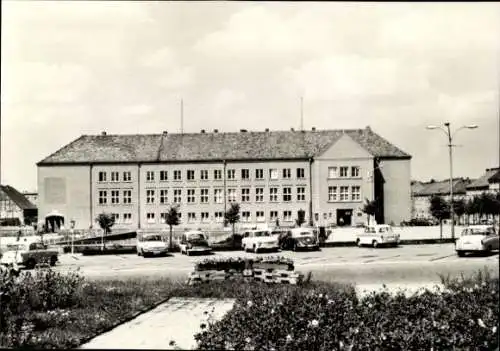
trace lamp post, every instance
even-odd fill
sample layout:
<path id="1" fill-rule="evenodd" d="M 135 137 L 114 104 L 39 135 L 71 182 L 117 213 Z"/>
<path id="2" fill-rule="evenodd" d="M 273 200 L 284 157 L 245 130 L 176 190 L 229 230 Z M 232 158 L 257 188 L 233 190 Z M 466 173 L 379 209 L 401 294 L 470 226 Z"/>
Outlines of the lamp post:
<path id="1" fill-rule="evenodd" d="M 452 239 L 456 238 L 455 237 L 454 215 L 453 196 L 453 147 L 456 145 L 453 145 L 453 138 L 457 132 L 463 129 L 475 129 L 479 127 L 476 125 L 464 125 L 459 128 L 451 133 L 450 124 L 451 123 L 447 122 L 442 126 L 430 125 L 426 127 L 429 130 L 433 130 L 438 129 L 444 132 L 446 136 L 448 141 L 449 155 L 449 171 L 450 175 L 449 184 L 450 206 L 451 230 Z"/>

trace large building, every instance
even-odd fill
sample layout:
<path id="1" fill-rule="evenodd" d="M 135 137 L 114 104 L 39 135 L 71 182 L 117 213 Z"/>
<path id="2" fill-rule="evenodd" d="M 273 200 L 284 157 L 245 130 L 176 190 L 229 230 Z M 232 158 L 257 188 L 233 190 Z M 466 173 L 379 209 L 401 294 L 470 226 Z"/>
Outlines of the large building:
<path id="1" fill-rule="evenodd" d="M 486 169 L 484 174 L 473 182 L 467 186 L 467 197 L 470 198 L 481 195 L 483 193 L 496 193 L 500 191 L 500 168 L 490 168 Z"/>
<path id="2" fill-rule="evenodd" d="M 134 229 L 165 227 L 163 219 L 170 205 L 175 203 L 180 205 L 181 227 L 203 228 L 223 226 L 224 211 L 234 202 L 240 203 L 241 222 L 275 224 L 277 220 L 283 226 L 293 226 L 299 210 L 306 211 L 306 219 L 317 225 L 339 224 L 349 226 L 366 220 L 361 210 L 364 201 L 376 199 L 378 205 L 377 222 L 398 223 L 411 217 L 410 156 L 368 128 L 364 129 L 293 131 L 275 131 L 253 132 L 244 130 L 234 133 L 209 132 L 177 134 L 168 133 L 143 135 L 83 135 L 38 163 L 38 204 L 41 218 L 54 211 L 62 214 L 68 223 L 74 219 L 76 228 L 88 228 L 95 225 L 95 217 L 102 212 L 113 213 L 116 218 L 116 226 Z"/>

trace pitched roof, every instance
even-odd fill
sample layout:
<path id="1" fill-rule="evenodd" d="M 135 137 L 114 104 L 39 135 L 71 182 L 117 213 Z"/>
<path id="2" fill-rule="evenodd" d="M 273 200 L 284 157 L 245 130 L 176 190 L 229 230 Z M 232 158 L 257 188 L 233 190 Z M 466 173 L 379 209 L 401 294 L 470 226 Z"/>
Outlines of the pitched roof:
<path id="1" fill-rule="evenodd" d="M 491 183 L 500 183 L 500 169 L 498 169 L 494 175 L 489 178 L 488 177 L 488 182 Z"/>
<path id="2" fill-rule="evenodd" d="M 412 194 L 415 196 L 421 196 L 444 195 L 448 195 L 450 190 L 449 178 L 447 180 L 422 183 L 423 187 L 420 189 L 415 189 L 416 191 Z M 466 179 L 460 178 L 453 178 L 453 190 L 454 194 L 465 194 L 467 185 L 470 181 Z"/>
<path id="3" fill-rule="evenodd" d="M 33 204 L 21 193 L 14 188 L 8 185 L 0 185 L 0 198 L 3 200 L 7 198 L 9 198 L 20 208 L 24 210 L 25 209 L 36 209 L 37 207 Z"/>
<path id="4" fill-rule="evenodd" d="M 343 135 L 347 134 L 375 157 L 404 158 L 411 158 L 411 156 L 398 148 L 368 128 L 362 129 L 312 131 L 281 131 L 259 132 L 217 133 L 156 134 L 140 135 L 84 135 L 54 153 L 38 163 L 39 165 L 64 163 L 145 162 L 194 161 L 214 160 L 271 159 L 303 159 L 318 155 L 325 151 Z"/>
<path id="5" fill-rule="evenodd" d="M 495 177 L 495 176 L 500 170 L 500 168 L 489 168 L 491 169 L 486 169 L 485 173 L 479 178 L 467 186 L 468 191 L 469 190 L 480 189 L 485 189 L 489 188 L 489 184 L 494 182 L 495 181 L 490 181 L 490 178 Z"/>

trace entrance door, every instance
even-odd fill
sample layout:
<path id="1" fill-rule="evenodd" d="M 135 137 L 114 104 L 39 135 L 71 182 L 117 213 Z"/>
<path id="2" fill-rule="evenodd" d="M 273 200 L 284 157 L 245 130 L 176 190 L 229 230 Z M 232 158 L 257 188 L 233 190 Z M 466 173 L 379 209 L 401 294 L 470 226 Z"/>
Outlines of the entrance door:
<path id="1" fill-rule="evenodd" d="M 351 209 L 337 209 L 337 225 L 340 226 L 351 226 L 352 224 L 352 216 L 353 210 Z"/>

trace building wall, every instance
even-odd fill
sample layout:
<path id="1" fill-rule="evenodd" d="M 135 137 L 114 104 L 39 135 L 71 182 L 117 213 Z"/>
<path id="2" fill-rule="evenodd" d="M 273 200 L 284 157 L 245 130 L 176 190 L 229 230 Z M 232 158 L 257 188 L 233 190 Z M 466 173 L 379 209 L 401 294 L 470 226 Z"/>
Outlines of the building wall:
<path id="1" fill-rule="evenodd" d="M 14 202 L 9 198 L 5 198 L 5 199 L 0 200 L 0 218 L 19 218 L 20 223 L 24 225 L 24 214 L 22 209 Z"/>
<path id="2" fill-rule="evenodd" d="M 382 159 L 379 166 L 385 182 L 383 190 L 384 196 L 384 222 L 388 224 L 392 222 L 397 225 L 403 221 L 411 219 L 411 210 L 412 206 L 411 201 L 411 160 L 391 159 Z"/>

